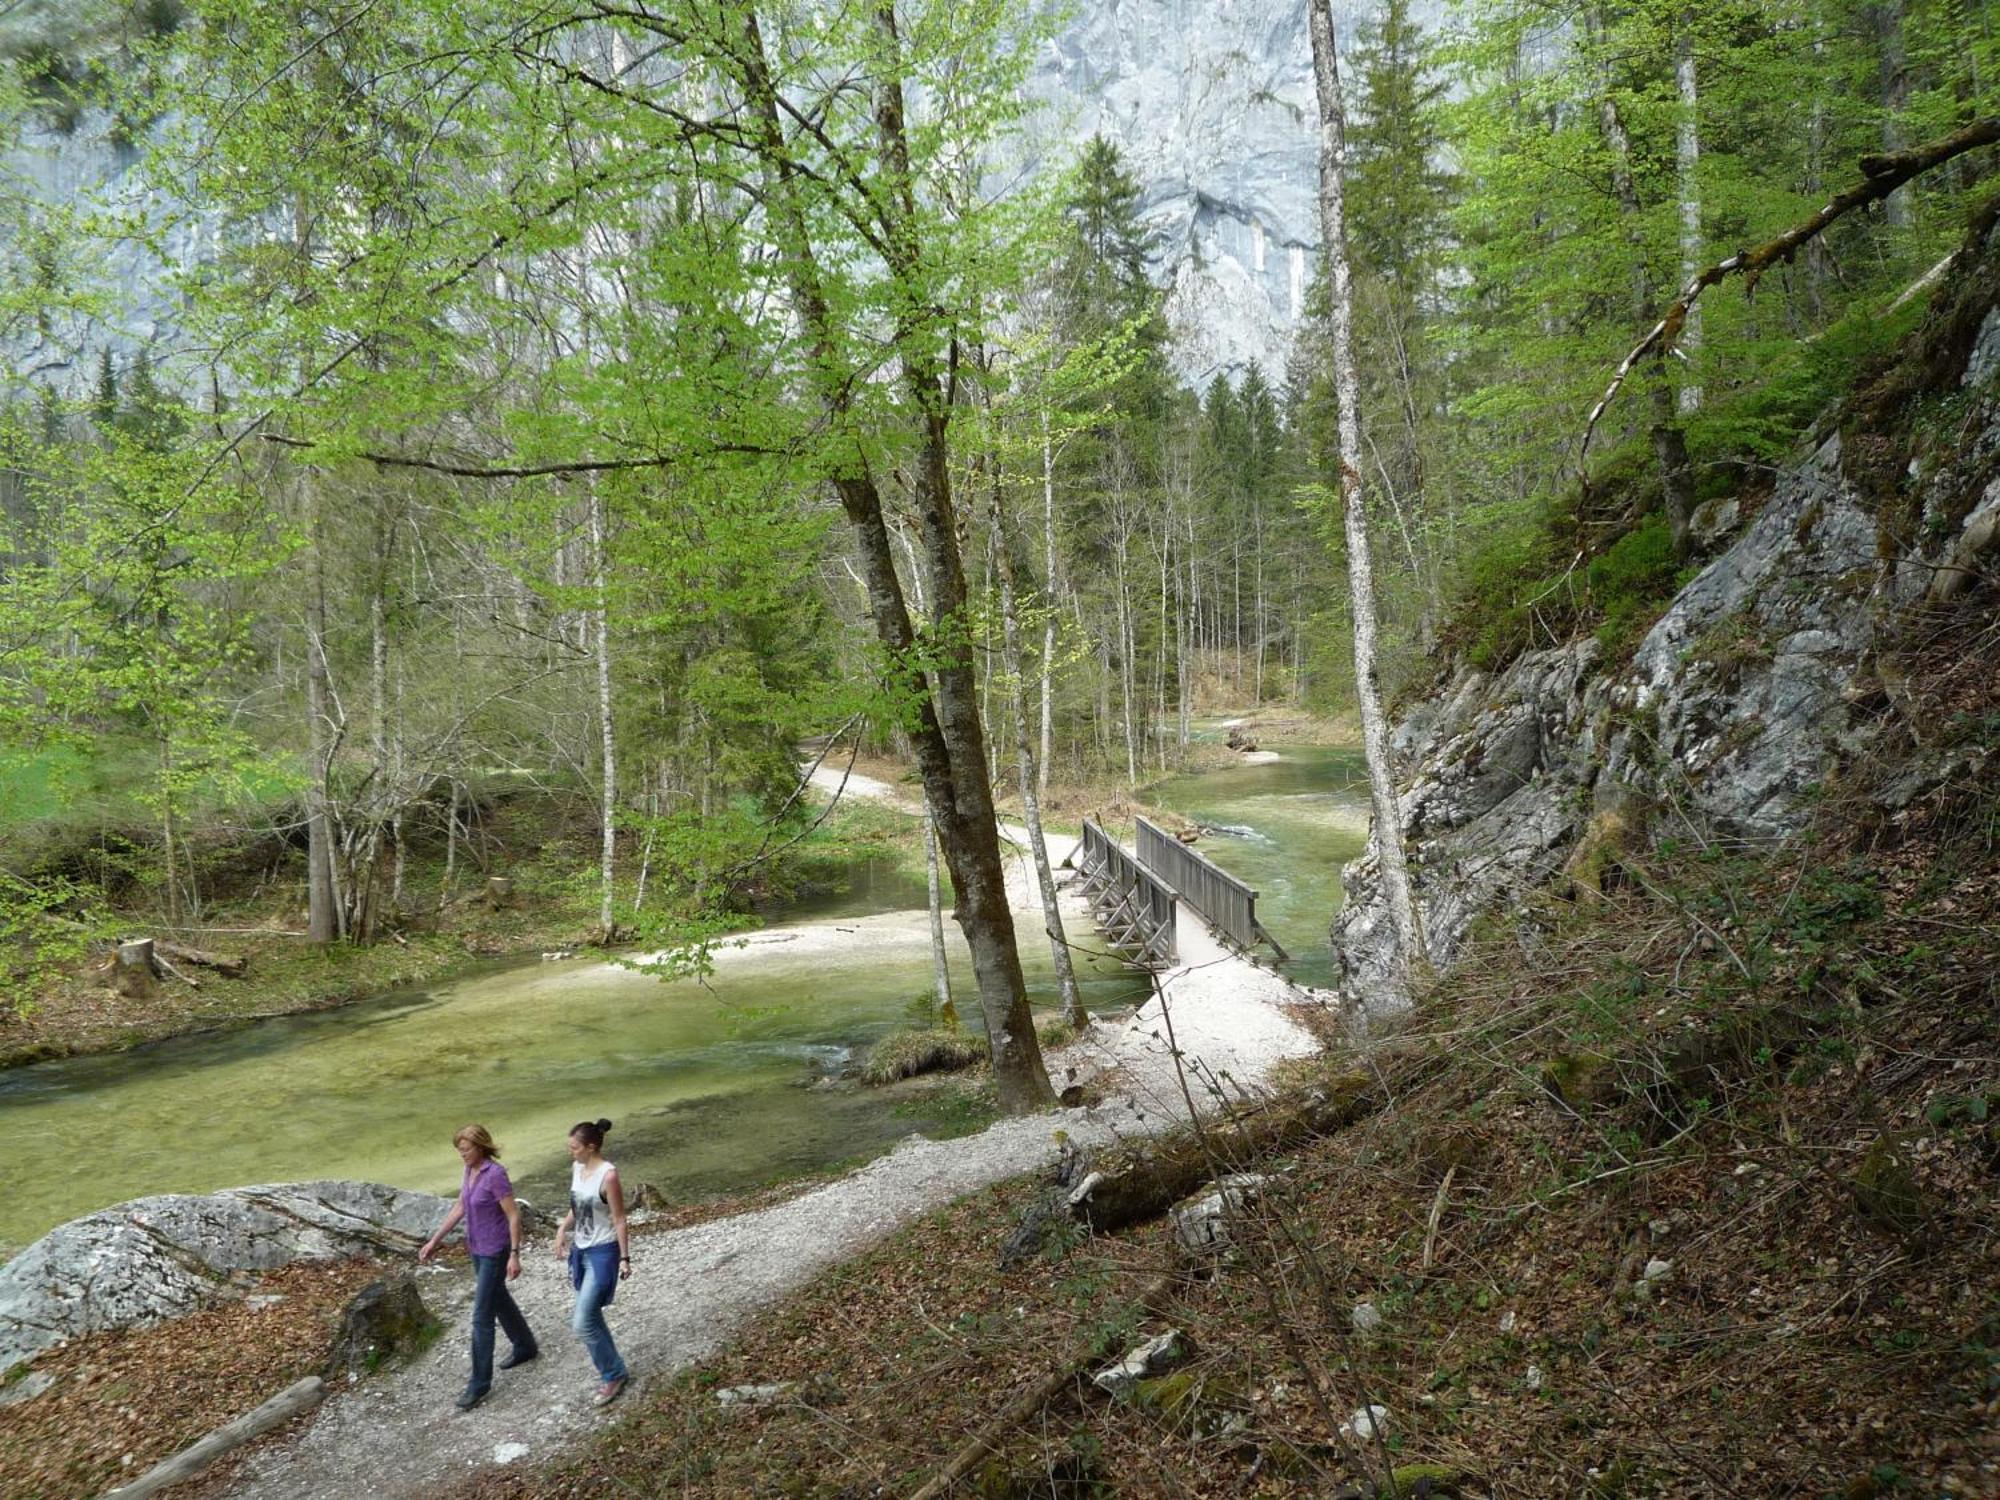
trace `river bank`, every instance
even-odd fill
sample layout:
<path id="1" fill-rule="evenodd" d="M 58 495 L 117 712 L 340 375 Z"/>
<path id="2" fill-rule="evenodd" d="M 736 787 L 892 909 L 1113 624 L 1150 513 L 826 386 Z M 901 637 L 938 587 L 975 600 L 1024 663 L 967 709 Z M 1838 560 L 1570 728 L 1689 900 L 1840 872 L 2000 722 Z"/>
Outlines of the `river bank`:
<path id="1" fill-rule="evenodd" d="M 132 1000 L 113 993 L 98 956 L 79 964 L 42 990 L 25 1014 L 0 1005 L 0 1073 L 37 1062 L 118 1053 L 156 1042 L 223 1031 L 278 1017 L 342 1008 L 414 986 L 446 984 L 487 960 L 579 949 L 595 920 L 594 898 L 577 894 L 578 852 L 539 829 L 527 855 L 514 867 L 515 899 L 496 911 L 478 900 L 452 899 L 373 946 L 311 947 L 296 930 L 297 912 L 275 892 L 257 893 L 219 909 L 212 926 L 164 929 L 136 910 L 122 930 L 241 955 L 248 961 L 244 978 L 227 979 L 194 969 L 195 987 L 169 976 L 150 1000 Z M 1346 725 L 1295 709 L 1270 706 L 1209 716 L 1199 721 L 1184 769 L 1154 773 L 1154 781 L 1233 770 L 1252 762 L 1222 743 L 1228 725 L 1260 738 L 1258 756 L 1287 747 L 1344 747 L 1352 742 Z M 1153 802 L 1117 777 L 1051 781 L 1043 803 L 1051 828 L 1075 835 L 1087 814 L 1128 829 L 1134 813 L 1181 821 L 1179 808 Z M 920 816 L 921 794 L 908 767 L 875 756 L 824 764 L 813 779 L 828 794 L 848 772 L 847 805 L 878 805 L 912 820 Z M 868 847 L 908 877 L 906 894 L 921 904 L 921 855 L 913 822 L 900 828 L 871 828 Z M 1002 817 L 1020 818 L 1019 801 L 1009 781 L 999 791 Z M 775 925 L 786 921 L 781 906 L 771 913 Z"/>

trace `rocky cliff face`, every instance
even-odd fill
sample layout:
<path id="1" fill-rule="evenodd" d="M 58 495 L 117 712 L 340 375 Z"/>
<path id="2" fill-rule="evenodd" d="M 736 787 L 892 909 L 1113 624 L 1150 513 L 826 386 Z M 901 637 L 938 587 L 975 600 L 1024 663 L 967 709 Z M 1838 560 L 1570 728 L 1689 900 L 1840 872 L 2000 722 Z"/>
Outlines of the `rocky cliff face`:
<path id="1" fill-rule="evenodd" d="M 1028 141 L 1047 144 L 1031 164 L 1037 170 L 1061 170 L 1088 136 L 1100 132 L 1117 145 L 1143 188 L 1144 220 L 1156 236 L 1149 266 L 1167 295 L 1176 366 L 1189 383 L 1203 385 L 1219 371 L 1236 380 L 1254 358 L 1274 384 L 1282 377 L 1318 252 L 1315 106 L 1304 7 L 1275 0 L 1100 0 L 1076 8 L 1058 35 L 1039 50 L 1028 84 L 1041 109 Z M 105 325 L 85 340 L 75 328 L 44 330 L 22 354 L 26 367 L 59 384 L 89 378 L 94 368 L 78 348 L 108 342 L 119 353 L 172 342 L 174 303 L 161 265 L 139 245 L 129 243 L 92 271 L 108 293 Z M 136 150 L 102 112 L 87 112 L 59 129 L 45 121 L 32 130 L 7 167 L 46 202 L 84 204 L 105 190 L 137 194 Z M 161 244 L 165 266 L 187 270 L 213 250 L 215 226 L 183 222 Z"/>
<path id="2" fill-rule="evenodd" d="M 1116 145 L 1143 188 L 1144 219 L 1156 236 L 1150 267 L 1168 293 L 1167 316 L 1176 336 L 1174 362 L 1185 381 L 1201 387 L 1219 372 L 1236 381 L 1254 358 L 1274 385 L 1282 378 L 1318 259 L 1317 116 L 1305 6 L 1278 0 L 1098 0 L 1082 6 L 1037 60 L 1029 87 L 1045 104 L 1043 135 L 1061 144 L 1045 160 L 1060 167 L 1082 141 L 1099 132 Z M 1336 6 L 1343 59 L 1351 55 L 1357 13 Z M 1444 6 L 1419 3 L 1411 12 L 1417 23 L 1435 29 L 1443 20 Z M 1353 114 L 1353 74 L 1342 74 Z"/>
<path id="3" fill-rule="evenodd" d="M 1858 400 L 1839 426 L 1791 463 L 1753 516 L 1737 500 L 1706 508 L 1714 556 L 1649 631 L 1628 664 L 1608 665 L 1595 638 L 1523 655 L 1495 675 L 1466 669 L 1398 725 L 1393 745 L 1428 955 L 1435 966 L 1449 965 L 1480 915 L 1507 912 L 1530 892 L 1559 878 L 1592 879 L 1599 850 L 1652 833 L 1697 829 L 1754 844 L 1776 842 L 1804 827 L 1823 783 L 1894 724 L 1895 675 L 1883 652 L 1911 608 L 1947 600 L 1990 564 L 2000 523 L 2000 235 L 1989 231 L 1965 251 L 1902 367 L 1922 364 L 1928 389 L 1897 394 L 1949 400 L 1964 413 L 1948 433 L 1885 433 L 1885 413 Z M 1390 974 L 1385 912 L 1372 854 L 1346 870 L 1347 903 L 1331 929 L 1344 999 L 1363 1017 L 1393 1013 L 1408 1004 Z M 1893 810 L 1953 773 L 1982 770 L 1990 746 L 1915 754 L 1883 792 Z"/>
<path id="4" fill-rule="evenodd" d="M 1083 7 L 1039 59 L 1031 80 L 1062 153 L 1100 132 L 1115 144 L 1143 188 L 1144 220 L 1156 236 L 1151 267 L 1168 292 L 1168 317 L 1176 336 L 1175 362 L 1186 380 L 1201 385 L 1219 371 L 1236 377 L 1255 358 L 1274 382 L 1281 376 L 1317 253 L 1315 104 L 1304 6 L 1262 0 L 1200 5 L 1175 0 L 1113 0 Z M 1044 163 L 1059 166 L 1066 157 L 1052 150 Z"/>

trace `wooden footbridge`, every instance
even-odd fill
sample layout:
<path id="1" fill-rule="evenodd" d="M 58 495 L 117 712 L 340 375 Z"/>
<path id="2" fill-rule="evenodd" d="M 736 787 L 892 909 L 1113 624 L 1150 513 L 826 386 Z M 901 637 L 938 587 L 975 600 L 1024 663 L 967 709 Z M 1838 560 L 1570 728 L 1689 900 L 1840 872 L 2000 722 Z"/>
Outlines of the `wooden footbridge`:
<path id="1" fill-rule="evenodd" d="M 1159 965 L 1177 961 L 1177 925 L 1183 905 L 1226 941 L 1245 951 L 1265 941 L 1284 959 L 1284 951 L 1258 921 L 1254 910 L 1258 892 L 1149 820 L 1137 818 L 1136 854 L 1127 851 L 1093 820 L 1086 818 L 1076 856 L 1084 893 L 1104 934 L 1116 946 Z"/>

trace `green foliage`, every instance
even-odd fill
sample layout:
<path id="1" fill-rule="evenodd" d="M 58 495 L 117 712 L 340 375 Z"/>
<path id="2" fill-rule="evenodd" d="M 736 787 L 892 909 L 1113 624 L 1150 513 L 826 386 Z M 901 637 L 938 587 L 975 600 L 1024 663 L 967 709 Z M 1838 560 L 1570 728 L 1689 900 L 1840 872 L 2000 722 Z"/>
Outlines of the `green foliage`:
<path id="1" fill-rule="evenodd" d="M 1602 617 L 1597 636 L 1614 655 L 1626 654 L 1674 595 L 1682 576 L 1666 517 L 1656 511 L 1589 563 L 1586 574 L 1592 602 Z"/>

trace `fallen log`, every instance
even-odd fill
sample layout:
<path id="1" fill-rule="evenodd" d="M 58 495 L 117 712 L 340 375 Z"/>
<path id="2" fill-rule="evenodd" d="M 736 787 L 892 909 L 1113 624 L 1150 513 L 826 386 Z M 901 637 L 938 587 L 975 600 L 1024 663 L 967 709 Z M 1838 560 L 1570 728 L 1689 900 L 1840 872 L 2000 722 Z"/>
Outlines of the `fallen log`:
<path id="1" fill-rule="evenodd" d="M 325 1383 L 319 1376 L 304 1378 L 258 1407 L 213 1432 L 152 1469 L 131 1484 L 108 1491 L 103 1500 L 138 1500 L 195 1476 L 224 1455 L 319 1403 L 327 1393 Z"/>
<path id="2" fill-rule="evenodd" d="M 1383 1098 L 1369 1075 L 1354 1073 L 1230 1122 L 1207 1126 L 1163 1142 L 1128 1144 L 1100 1158 L 1070 1198 L 1070 1212 L 1097 1234 L 1115 1231 L 1159 1216 L 1222 1171 L 1236 1170 L 1269 1154 L 1285 1151 L 1312 1137 L 1350 1125 L 1381 1108 Z"/>
<path id="3" fill-rule="evenodd" d="M 245 973 L 247 962 L 244 956 L 223 954 L 195 948 L 163 939 L 155 939 L 157 953 L 181 962 L 215 970 L 226 977 L 239 978 Z"/>

